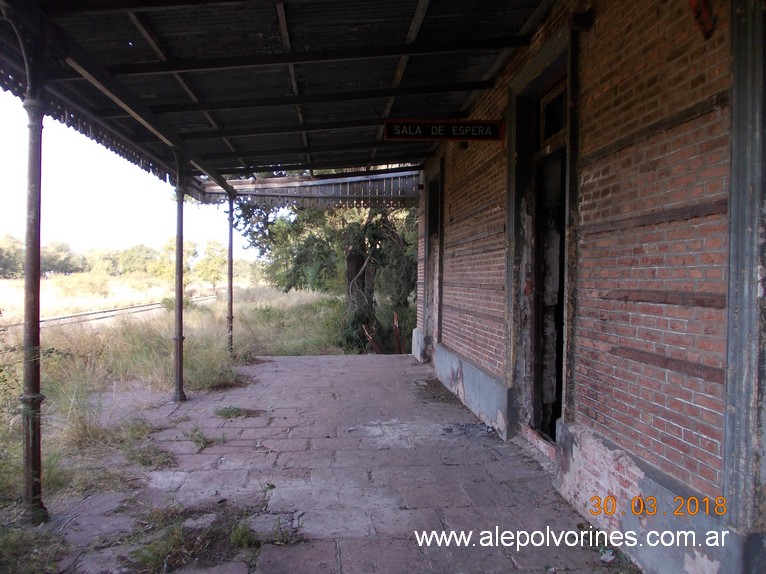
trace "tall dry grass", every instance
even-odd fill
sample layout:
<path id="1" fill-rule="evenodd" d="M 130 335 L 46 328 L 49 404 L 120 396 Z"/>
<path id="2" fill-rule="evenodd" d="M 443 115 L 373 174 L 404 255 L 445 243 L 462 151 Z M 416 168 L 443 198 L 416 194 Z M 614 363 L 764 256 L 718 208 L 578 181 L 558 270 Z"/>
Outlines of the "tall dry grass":
<path id="1" fill-rule="evenodd" d="M 80 488 L 93 487 L 77 470 L 78 460 L 87 466 L 88 461 L 79 456 L 101 444 L 114 446 L 113 434 L 103 426 L 101 406 L 96 399 L 100 391 L 137 382 L 171 394 L 174 378 L 174 317 L 172 313 L 158 311 L 150 315 L 124 316 L 108 322 L 86 323 L 44 328 L 41 335 L 42 357 L 41 389 L 46 398 L 43 404 L 44 467 L 46 471 L 44 487 L 48 493 L 76 485 Z M 226 302 L 221 300 L 208 304 L 199 304 L 185 312 L 184 383 L 189 391 L 205 391 L 229 387 L 240 383 L 236 368 L 260 355 L 317 354 L 339 353 L 337 335 L 344 308 L 342 301 L 314 293 L 283 293 L 266 286 L 235 292 L 234 353 L 229 353 L 227 342 Z M 0 505 L 17 499 L 20 492 L 21 462 L 21 426 L 18 398 L 21 393 L 22 367 L 21 333 L 17 328 L 0 333 Z"/>

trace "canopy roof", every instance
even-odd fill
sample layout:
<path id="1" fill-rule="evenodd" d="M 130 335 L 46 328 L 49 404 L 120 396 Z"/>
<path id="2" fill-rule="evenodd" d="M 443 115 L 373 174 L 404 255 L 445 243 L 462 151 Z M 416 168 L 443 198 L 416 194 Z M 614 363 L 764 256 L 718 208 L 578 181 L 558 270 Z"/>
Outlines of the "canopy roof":
<path id="1" fill-rule="evenodd" d="M 420 167 L 435 150 L 434 141 L 385 141 L 382 132 L 385 118 L 463 119 L 477 93 L 494 87 L 495 76 L 512 48 L 530 42 L 526 32 L 545 9 L 532 0 L 238 0 L 0 0 L 0 86 L 22 97 L 29 83 L 20 41 L 32 59 L 32 88 L 44 86 L 40 96 L 50 105 L 48 113 L 160 177 L 174 181 L 178 157 L 191 168 L 193 193 L 204 197 L 204 182 L 211 179 L 226 193 L 247 193 L 228 184 L 231 177 L 252 178 L 276 172 L 350 169 L 362 172 L 372 167 L 398 165 L 407 170 Z"/>

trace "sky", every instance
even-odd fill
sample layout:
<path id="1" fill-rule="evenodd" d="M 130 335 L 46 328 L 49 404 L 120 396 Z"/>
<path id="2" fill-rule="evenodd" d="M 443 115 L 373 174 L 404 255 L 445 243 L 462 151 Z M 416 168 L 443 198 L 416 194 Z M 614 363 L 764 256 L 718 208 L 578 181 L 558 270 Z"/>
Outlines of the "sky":
<path id="1" fill-rule="evenodd" d="M 124 249 L 140 243 L 158 249 L 176 234 L 176 204 L 172 187 L 72 129 L 45 116 L 43 132 L 41 237 L 43 245 L 54 242 L 66 242 L 75 252 L 84 253 L 92 249 Z M 25 236 L 26 212 L 28 119 L 20 99 L 7 92 L 0 92 L 0 236 L 11 235 L 23 241 Z M 200 250 L 209 240 L 228 245 L 228 217 L 223 206 L 186 204 L 184 208 L 184 240 L 196 242 Z M 253 249 L 245 251 L 246 240 L 234 231 L 235 257 L 253 259 L 256 255 Z"/>

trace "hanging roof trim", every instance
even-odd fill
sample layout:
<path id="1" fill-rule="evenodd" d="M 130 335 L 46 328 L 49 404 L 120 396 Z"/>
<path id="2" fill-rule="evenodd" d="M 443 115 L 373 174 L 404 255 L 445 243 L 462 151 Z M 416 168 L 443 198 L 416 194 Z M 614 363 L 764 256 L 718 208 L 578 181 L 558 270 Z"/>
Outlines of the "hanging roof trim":
<path id="1" fill-rule="evenodd" d="M 175 184 L 175 171 L 173 167 L 165 164 L 151 157 L 148 152 L 129 142 L 127 137 L 123 138 L 119 136 L 114 127 L 105 127 L 96 119 L 88 115 L 78 106 L 71 102 L 67 102 L 46 90 L 45 97 L 46 115 L 73 129 L 145 171 L 157 177 L 161 180 Z M 24 74 L 14 73 L 0 60 L 0 88 L 23 100 L 25 91 Z"/>
<path id="2" fill-rule="evenodd" d="M 388 171 L 384 173 L 348 176 L 349 177 L 282 177 L 234 181 L 230 182 L 238 197 L 247 197 L 251 201 L 264 207 L 283 207 L 293 205 L 303 207 L 358 207 L 362 208 L 377 207 L 408 207 L 417 205 L 423 178 L 422 171 L 410 169 L 405 171 Z M 228 196 L 222 188 L 213 182 L 203 184 L 203 194 L 199 199 L 206 202 L 218 202 L 226 200 Z"/>

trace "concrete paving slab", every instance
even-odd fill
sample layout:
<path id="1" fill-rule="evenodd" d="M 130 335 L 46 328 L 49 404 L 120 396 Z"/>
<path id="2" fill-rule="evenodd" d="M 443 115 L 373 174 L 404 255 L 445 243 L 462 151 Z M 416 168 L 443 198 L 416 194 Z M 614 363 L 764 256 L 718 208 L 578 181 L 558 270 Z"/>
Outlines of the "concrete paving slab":
<path id="1" fill-rule="evenodd" d="M 78 574 L 97 573 L 100 561 L 116 572 L 132 547 L 96 548 L 105 529 L 127 536 L 142 524 L 155 502 L 125 503 L 129 496 L 135 501 L 160 501 L 165 505 L 181 505 L 189 527 L 241 509 L 247 525 L 261 543 L 256 566 L 240 556 L 217 566 L 195 570 L 191 565 L 180 571 L 214 574 L 335 574 L 380 573 L 465 574 L 571 572 L 611 573 L 593 549 L 553 545 L 513 547 L 480 537 L 492 532 L 575 531 L 584 520 L 557 493 L 540 457 L 526 442 L 503 442 L 434 379 L 433 369 L 406 356 L 367 356 L 295 357 L 273 358 L 240 370 L 252 382 L 246 387 L 211 393 L 195 393 L 189 401 L 177 405 L 166 399 L 149 404 L 133 399 L 147 420 L 158 420 L 165 427 L 150 438 L 158 446 L 176 454 L 176 468 L 158 470 L 129 468 L 131 476 L 139 476 L 134 492 L 100 498 L 68 524 L 73 505 L 62 505 L 57 527 L 78 545 L 68 559 Z M 214 415 L 221 406 L 239 406 L 259 410 L 257 416 L 226 419 Z M 224 441 L 201 449 L 186 436 L 195 429 Z M 472 535 L 471 540 L 458 546 L 457 539 L 418 543 L 425 535 L 450 535 L 450 531 Z M 627 574 L 639 571 L 621 563 L 620 571 Z M 130 543 L 148 543 L 147 537 L 136 536 Z M 275 523 L 282 525 L 274 536 Z"/>
<path id="2" fill-rule="evenodd" d="M 380 538 L 405 539 L 410 540 L 414 539 L 414 531 L 420 531 L 443 530 L 444 522 L 440 517 L 441 511 L 429 508 L 423 509 L 407 509 L 387 507 L 382 507 L 371 511 L 371 517 L 373 528 Z"/>
<path id="3" fill-rule="evenodd" d="M 344 540 L 339 543 L 341 568 L 344 574 L 391 574 L 414 573 L 426 573 L 431 571 L 424 554 L 404 540 L 389 540 L 366 541 Z"/>
<path id="4" fill-rule="evenodd" d="M 256 569 L 254 574 L 296 574 L 301 573 L 324 574 L 334 574 L 338 572 L 337 565 L 337 544 L 333 541 L 318 541 L 303 544 L 278 546 L 270 544 L 264 545 L 261 549 Z"/>
<path id="5" fill-rule="evenodd" d="M 305 537 L 311 540 L 319 540 L 328 539 L 333 540 L 340 539 L 375 538 L 376 534 L 370 517 L 365 511 L 349 509 L 330 509 L 325 510 L 310 510 L 302 513 L 300 518 L 301 532 Z"/>

